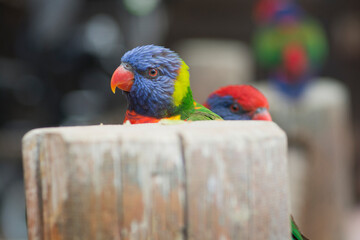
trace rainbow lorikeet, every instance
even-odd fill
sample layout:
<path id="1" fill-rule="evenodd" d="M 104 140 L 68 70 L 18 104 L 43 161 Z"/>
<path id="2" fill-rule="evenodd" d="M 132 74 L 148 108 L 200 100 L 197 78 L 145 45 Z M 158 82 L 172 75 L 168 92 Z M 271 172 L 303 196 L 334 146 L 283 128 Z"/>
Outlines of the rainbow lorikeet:
<path id="1" fill-rule="evenodd" d="M 219 89 L 210 94 L 204 106 L 208 107 L 211 110 L 216 113 L 220 116 L 225 120 L 260 120 L 271 121 L 272 119 L 269 113 L 269 106 L 268 102 L 266 98 L 260 91 L 253 87 L 249 85 L 230 85 Z M 293 216 L 291 218 L 292 240 L 307 240 L 307 238 L 303 236 L 293 220 Z"/>
<path id="2" fill-rule="evenodd" d="M 121 60 L 121 64 L 115 71 L 111 79 L 111 89 L 115 93 L 116 87 L 124 91 L 128 101 L 128 107 L 124 122 L 129 121 L 133 124 L 140 123 L 156 123 L 163 119 L 192 121 L 205 120 L 222 120 L 219 116 L 193 100 L 190 83 L 188 67 L 184 61 L 174 52 L 169 49 L 160 46 L 150 45 L 145 45 L 133 49 L 125 53 Z"/>
<path id="3" fill-rule="evenodd" d="M 249 85 L 230 85 L 232 86 L 223 87 L 217 90 L 210 94 L 204 106 L 208 107 L 211 110 L 219 115 L 226 120 L 265 120 L 272 121 L 271 117 L 269 113 L 269 106 L 268 102 L 266 98 L 260 91 L 253 87 Z"/>
<path id="4" fill-rule="evenodd" d="M 297 5 L 295 1 L 289 0 L 285 1 L 279 0 L 260 0 L 255 10 L 256 20 L 259 25 L 254 37 L 254 50 L 260 65 L 269 71 L 269 78 L 272 84 L 286 96 L 295 99 L 301 97 L 303 93 L 323 63 L 326 57 L 328 48 L 325 33 L 319 24 L 311 18 Z"/>

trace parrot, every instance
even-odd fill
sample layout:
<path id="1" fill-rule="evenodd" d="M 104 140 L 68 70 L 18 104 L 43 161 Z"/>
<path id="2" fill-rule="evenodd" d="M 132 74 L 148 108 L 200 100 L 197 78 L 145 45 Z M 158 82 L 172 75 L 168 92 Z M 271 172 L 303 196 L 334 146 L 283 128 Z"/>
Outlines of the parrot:
<path id="1" fill-rule="evenodd" d="M 271 116 L 269 112 L 269 105 L 267 100 L 265 96 L 258 90 L 254 87 L 250 85 L 230 85 L 219 89 L 210 94 L 204 106 L 208 108 L 212 111 L 216 113 L 220 116 L 225 120 L 263 120 L 270 121 L 272 120 Z"/>
<path id="2" fill-rule="evenodd" d="M 121 89 L 127 98 L 128 106 L 125 117 L 124 123 L 129 121 L 131 124 L 148 123 L 156 123 L 162 120 L 182 120 L 189 121 L 212 120 L 222 120 L 222 118 L 200 104 L 194 101 L 190 85 L 190 79 L 189 68 L 185 62 L 181 59 L 177 53 L 165 47 L 153 45 L 139 46 L 127 52 L 122 56 L 120 65 L 114 72 L 111 78 L 111 90 L 115 94 L 116 88 Z"/>
<path id="3" fill-rule="evenodd" d="M 255 19 L 258 25 L 257 29 L 254 35 L 254 46 L 255 54 L 260 66 L 269 71 L 269 78 L 271 83 L 284 95 L 294 100 L 299 99 L 307 88 L 325 60 L 327 54 L 328 48 L 326 37 L 324 31 L 318 22 L 311 18 L 292 0 L 285 1 L 281 0 L 260 0 L 255 9 Z"/>
<path id="4" fill-rule="evenodd" d="M 216 113 L 225 120 L 254 120 L 273 121 L 269 112 L 269 105 L 267 99 L 259 90 L 254 87 L 250 85 L 230 85 L 228 86 L 222 87 L 215 91 L 210 94 L 208 98 L 204 104 L 204 106 Z M 292 240 L 309 240 L 304 236 L 302 235 L 294 220 L 292 215 L 290 219 L 291 227 L 291 234 Z"/>

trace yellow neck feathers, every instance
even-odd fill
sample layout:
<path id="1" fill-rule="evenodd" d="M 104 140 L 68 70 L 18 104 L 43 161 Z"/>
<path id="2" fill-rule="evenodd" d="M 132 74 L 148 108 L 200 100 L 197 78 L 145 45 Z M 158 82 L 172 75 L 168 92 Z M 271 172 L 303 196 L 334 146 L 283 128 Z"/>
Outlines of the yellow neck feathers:
<path id="1" fill-rule="evenodd" d="M 188 88 L 190 85 L 189 76 L 189 72 L 188 70 L 189 68 L 183 60 L 181 60 L 182 62 L 182 64 L 179 70 L 178 76 L 177 77 L 175 81 L 174 88 L 174 92 L 172 96 L 174 101 L 175 106 L 179 106 L 180 105 L 188 90 Z"/>

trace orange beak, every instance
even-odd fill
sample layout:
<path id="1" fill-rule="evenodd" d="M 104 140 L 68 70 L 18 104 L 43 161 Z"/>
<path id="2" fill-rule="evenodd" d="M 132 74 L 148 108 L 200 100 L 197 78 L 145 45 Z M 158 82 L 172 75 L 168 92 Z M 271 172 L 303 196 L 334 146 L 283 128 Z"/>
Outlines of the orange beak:
<path id="1" fill-rule="evenodd" d="M 253 116 L 252 115 L 252 120 L 259 120 L 268 121 L 272 121 L 271 115 L 270 114 L 267 108 L 258 108 L 255 112 Z"/>
<path id="2" fill-rule="evenodd" d="M 134 79 L 134 75 L 131 71 L 127 70 L 121 65 L 114 71 L 114 72 L 111 79 L 111 89 L 114 94 L 115 94 L 116 87 L 124 91 L 129 92 L 130 92 L 131 89 L 133 84 Z"/>

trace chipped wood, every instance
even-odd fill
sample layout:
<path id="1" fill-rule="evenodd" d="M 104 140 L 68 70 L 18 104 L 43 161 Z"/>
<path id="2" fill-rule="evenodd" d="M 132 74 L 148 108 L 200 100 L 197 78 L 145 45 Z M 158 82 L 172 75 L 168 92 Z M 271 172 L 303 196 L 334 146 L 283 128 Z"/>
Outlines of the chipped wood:
<path id="1" fill-rule="evenodd" d="M 255 236 L 259 239 L 289 239 L 289 217 L 287 191 L 286 154 L 286 136 L 274 123 L 266 122 L 198 122 L 167 126 L 156 124 L 149 124 L 125 126 L 94 126 L 38 129 L 30 132 L 23 138 L 23 156 L 26 185 L 26 194 L 29 235 L 29 240 L 86 239 L 145 239 L 167 240 L 204 239 L 237 239 L 249 236 Z"/>

